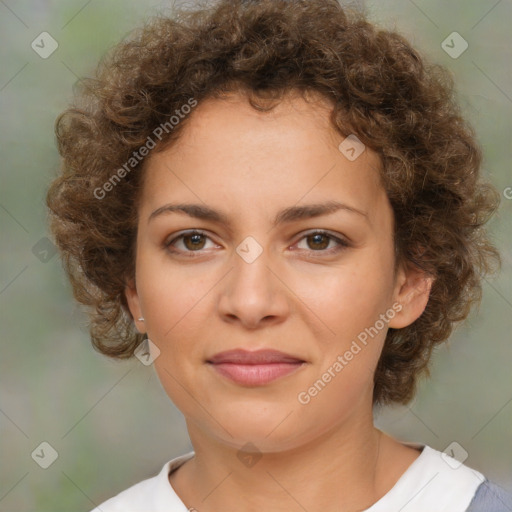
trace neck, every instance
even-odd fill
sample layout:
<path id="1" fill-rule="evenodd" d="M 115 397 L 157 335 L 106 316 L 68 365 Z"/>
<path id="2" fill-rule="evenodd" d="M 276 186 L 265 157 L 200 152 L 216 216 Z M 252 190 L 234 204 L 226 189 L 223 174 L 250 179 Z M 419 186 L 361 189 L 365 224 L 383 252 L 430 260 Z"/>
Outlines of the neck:
<path id="1" fill-rule="evenodd" d="M 169 477 L 172 486 L 187 506 L 205 512 L 232 509 L 236 504 L 236 509 L 242 512 L 265 510 L 275 512 L 296 510 L 349 511 L 364 510 L 380 499 L 420 453 L 397 442 L 374 427 L 372 418 L 368 421 L 358 421 L 349 427 L 337 428 L 318 437 L 312 442 L 285 451 L 257 453 L 256 459 L 240 461 L 240 450 L 208 436 L 195 425 L 187 425 L 196 456 Z"/>

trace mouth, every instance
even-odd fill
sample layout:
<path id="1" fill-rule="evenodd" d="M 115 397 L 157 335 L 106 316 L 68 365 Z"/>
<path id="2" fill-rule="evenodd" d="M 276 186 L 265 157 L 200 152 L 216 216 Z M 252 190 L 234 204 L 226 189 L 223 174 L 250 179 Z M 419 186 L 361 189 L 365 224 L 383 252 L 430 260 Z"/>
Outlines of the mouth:
<path id="1" fill-rule="evenodd" d="M 205 362 L 222 376 L 240 385 L 251 387 L 262 386 L 283 377 L 295 372 L 306 364 L 306 361 L 297 357 L 274 350 L 260 350 L 250 352 L 240 349 L 218 353 Z"/>

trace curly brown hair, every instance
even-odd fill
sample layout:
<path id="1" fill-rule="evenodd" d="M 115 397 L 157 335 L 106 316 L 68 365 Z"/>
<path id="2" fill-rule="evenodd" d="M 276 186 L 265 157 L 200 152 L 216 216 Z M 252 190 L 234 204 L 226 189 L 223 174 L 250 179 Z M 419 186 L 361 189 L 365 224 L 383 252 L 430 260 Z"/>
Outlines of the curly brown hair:
<path id="1" fill-rule="evenodd" d="M 400 34 L 375 27 L 360 11 L 344 9 L 336 0 L 222 0 L 190 10 L 179 8 L 172 17 L 155 15 L 110 50 L 98 64 L 95 77 L 82 79 L 76 99 L 56 120 L 55 129 L 62 162 L 61 172 L 50 185 L 47 195 L 52 231 L 76 299 L 90 308 L 90 334 L 95 349 L 113 358 L 129 358 L 145 336 L 136 331 L 124 294 L 126 281 L 134 277 L 138 210 L 145 159 L 139 159 L 131 172 L 118 173 L 121 168 L 164 122 L 193 98 L 198 102 L 231 91 L 246 95 L 253 107 L 266 112 L 274 107 L 258 105 L 256 99 L 279 102 L 288 91 L 317 92 L 332 103 L 331 122 L 341 135 L 354 134 L 381 157 L 381 178 L 393 209 L 396 261 L 419 267 L 434 279 L 426 309 L 416 321 L 402 329 L 389 328 L 374 380 L 374 404 L 407 403 L 414 396 L 418 375 L 427 372 L 433 347 L 449 338 L 456 322 L 466 319 L 473 303 L 481 301 L 481 280 L 502 262 L 483 226 L 499 206 L 499 193 L 480 177 L 482 154 L 473 130 L 462 115 L 455 97 L 453 81 L 447 69 L 427 62 Z M 187 116 L 172 129 L 166 129 L 153 151 L 164 151 L 187 125 Z M 109 188 L 107 201 L 97 197 L 116 172 L 123 178 Z"/>

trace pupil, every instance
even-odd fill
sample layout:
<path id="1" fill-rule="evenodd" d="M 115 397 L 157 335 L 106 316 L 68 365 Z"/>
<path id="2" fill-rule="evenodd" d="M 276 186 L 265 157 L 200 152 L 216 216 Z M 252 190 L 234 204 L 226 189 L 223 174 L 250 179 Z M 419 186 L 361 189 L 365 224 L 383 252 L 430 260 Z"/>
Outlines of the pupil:
<path id="1" fill-rule="evenodd" d="M 313 239 L 313 245 L 317 245 L 320 244 L 322 249 L 328 246 L 328 241 L 326 245 L 327 236 L 323 234 L 315 234 L 308 237 L 309 239 Z M 192 241 L 191 245 L 196 248 L 197 248 L 203 235 L 199 234 L 189 235 L 186 240 Z M 324 243 L 321 242 L 322 239 L 324 239 Z"/>
<path id="2" fill-rule="evenodd" d="M 190 241 L 191 240 L 193 240 L 191 246 L 192 244 L 192 248 L 197 248 L 199 243 L 200 246 L 200 239 L 201 239 L 203 235 L 199 234 L 195 234 L 193 235 L 189 235 L 189 236 L 185 238 Z"/>
<path id="3" fill-rule="evenodd" d="M 324 248 L 328 245 L 328 242 L 326 246 L 325 241 L 323 245 L 319 240 L 319 239 L 321 240 L 322 238 L 327 239 L 327 237 L 325 235 L 321 234 L 316 234 L 314 235 L 313 235 L 309 238 L 313 238 L 314 241 L 312 242 L 315 244 L 321 244 L 323 246 L 319 248 Z"/>

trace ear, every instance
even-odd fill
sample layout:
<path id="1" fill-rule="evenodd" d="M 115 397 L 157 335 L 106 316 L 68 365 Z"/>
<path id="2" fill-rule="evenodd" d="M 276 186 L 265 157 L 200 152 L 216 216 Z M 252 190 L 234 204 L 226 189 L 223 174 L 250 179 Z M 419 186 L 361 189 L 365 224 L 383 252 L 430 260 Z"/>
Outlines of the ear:
<path id="1" fill-rule="evenodd" d="M 128 305 L 130 311 L 134 320 L 135 325 L 138 331 L 142 334 L 146 332 L 145 324 L 143 320 L 139 320 L 143 315 L 141 310 L 139 298 L 135 283 L 133 279 L 131 279 L 126 282 L 125 291 L 124 291 Z"/>
<path id="2" fill-rule="evenodd" d="M 425 309 L 429 299 L 430 293 L 434 278 L 412 264 L 404 265 L 400 266 L 396 279 L 396 284 L 394 292 L 394 304 L 399 303 L 402 307 L 400 311 L 389 322 L 389 326 L 396 329 L 405 327 L 411 324 L 420 317 Z"/>

